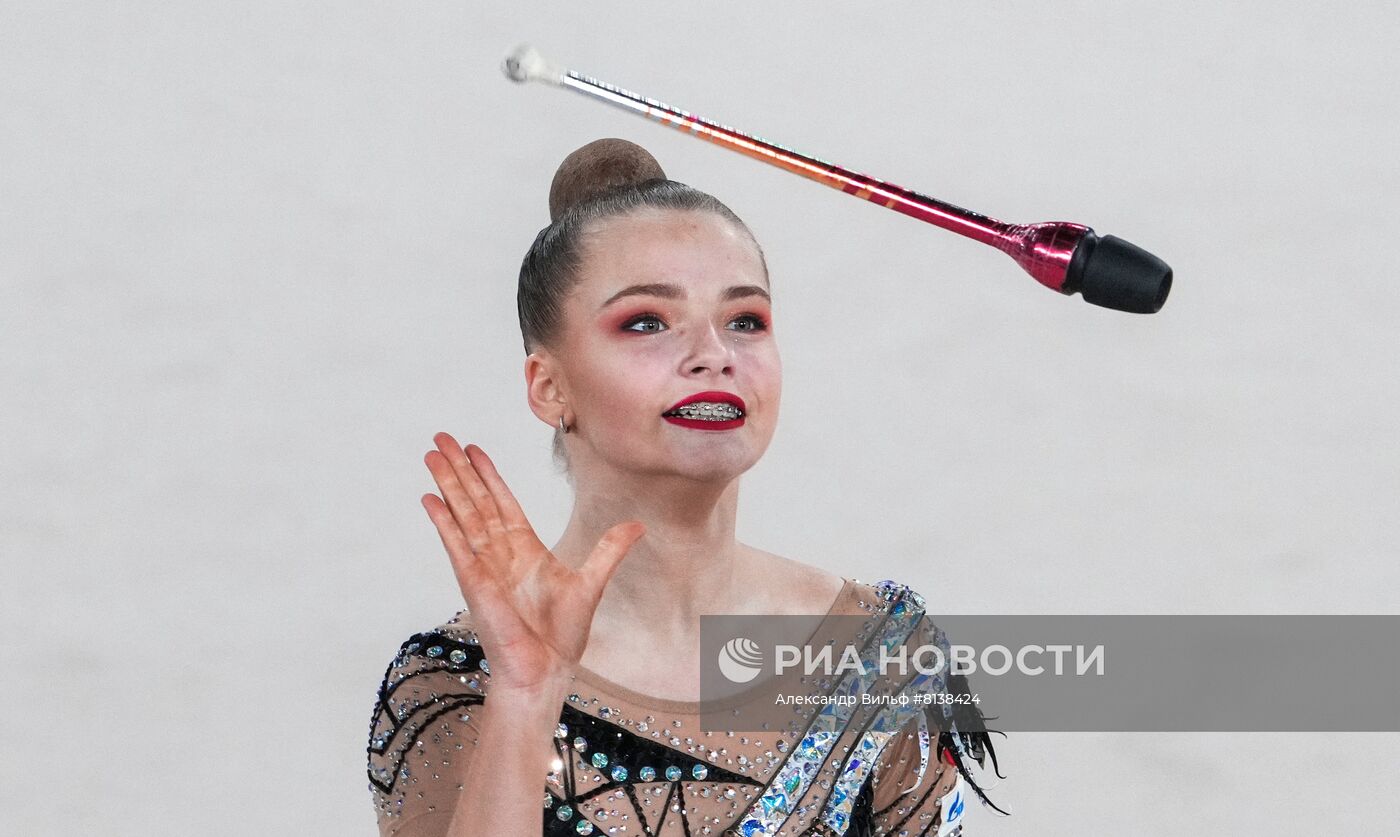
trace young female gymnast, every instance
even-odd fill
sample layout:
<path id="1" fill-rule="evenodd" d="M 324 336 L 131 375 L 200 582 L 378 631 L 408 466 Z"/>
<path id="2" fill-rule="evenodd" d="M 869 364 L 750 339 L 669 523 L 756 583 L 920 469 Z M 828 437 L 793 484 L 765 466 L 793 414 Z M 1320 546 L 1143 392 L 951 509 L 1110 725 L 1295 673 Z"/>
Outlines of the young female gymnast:
<path id="1" fill-rule="evenodd" d="M 529 406 L 554 432 L 554 454 L 565 466 L 576 497 L 568 526 L 553 547 L 542 543 L 485 451 L 440 432 L 424 460 L 442 494 L 422 497 L 450 559 L 467 607 L 450 620 L 404 641 L 381 682 L 371 722 L 367 767 L 381 835 L 475 837 L 510 835 L 940 835 L 960 833 L 966 791 L 982 796 L 963 761 L 990 751 L 976 710 L 939 708 L 898 717 L 894 730 L 866 713 L 812 708 L 797 713 L 788 728 L 752 733 L 709 729 L 701 725 L 699 624 L 707 614 L 849 616 L 888 634 L 947 641 L 925 616 L 922 596 L 894 580 L 868 584 L 740 543 L 735 537 L 740 477 L 762 457 L 775 429 L 782 381 L 764 254 L 745 224 L 715 198 L 667 178 L 650 154 L 634 144 L 609 138 L 581 147 L 562 162 L 550 190 L 551 223 L 537 235 L 520 270 L 518 301 Z M 709 709 L 738 706 L 756 691 L 721 696 Z M 940 677 L 920 682 L 925 690 L 957 685 Z"/>

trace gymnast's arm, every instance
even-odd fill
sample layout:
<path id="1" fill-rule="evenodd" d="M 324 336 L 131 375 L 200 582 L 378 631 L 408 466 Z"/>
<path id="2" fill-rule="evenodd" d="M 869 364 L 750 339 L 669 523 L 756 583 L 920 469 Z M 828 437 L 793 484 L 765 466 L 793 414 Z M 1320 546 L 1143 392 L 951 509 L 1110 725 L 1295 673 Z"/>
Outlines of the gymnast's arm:
<path id="1" fill-rule="evenodd" d="M 474 633 L 457 625 L 412 636 L 402 647 L 380 685 L 370 732 L 368 769 L 381 837 L 541 837 L 543 825 L 542 801 L 554 754 L 554 733 L 567 689 L 567 680 L 550 679 L 531 689 L 495 688 Z"/>
<path id="2" fill-rule="evenodd" d="M 562 683 L 555 688 L 518 692 L 499 692 L 483 703 L 479 711 L 481 730 L 477 743 L 476 769 L 466 772 L 450 823 L 443 837 L 494 837 L 499 834 L 514 837 L 541 837 L 543 817 L 542 799 L 545 791 L 545 776 L 554 757 L 553 736 L 567 688 Z M 439 837 L 439 831 L 424 831 L 420 834 L 411 831 L 401 837 Z"/>

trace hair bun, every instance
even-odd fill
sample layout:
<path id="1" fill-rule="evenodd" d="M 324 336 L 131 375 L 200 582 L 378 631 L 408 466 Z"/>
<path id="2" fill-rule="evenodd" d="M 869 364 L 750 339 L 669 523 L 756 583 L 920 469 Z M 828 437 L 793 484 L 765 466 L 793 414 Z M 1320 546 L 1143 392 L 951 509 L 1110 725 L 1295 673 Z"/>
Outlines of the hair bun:
<path id="1" fill-rule="evenodd" d="M 665 179 L 666 175 L 653 156 L 637 144 L 618 138 L 602 138 L 589 143 L 570 153 L 560 165 L 552 181 L 549 195 L 550 223 L 556 222 L 569 207 L 616 187 L 629 185 L 652 179 Z"/>

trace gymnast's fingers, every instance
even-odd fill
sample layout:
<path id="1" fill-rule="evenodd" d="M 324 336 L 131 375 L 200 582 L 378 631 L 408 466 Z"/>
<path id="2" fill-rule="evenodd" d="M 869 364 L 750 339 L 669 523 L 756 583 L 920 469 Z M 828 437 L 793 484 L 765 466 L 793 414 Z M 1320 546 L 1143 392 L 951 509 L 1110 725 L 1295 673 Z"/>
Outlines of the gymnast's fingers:
<path id="1" fill-rule="evenodd" d="M 464 452 L 475 467 L 477 473 L 492 496 L 501 515 L 502 523 L 508 535 L 522 539 L 519 546 L 533 545 L 539 541 L 523 510 L 494 465 L 487 453 L 477 445 L 470 444 L 465 447 Z"/>
<path id="2" fill-rule="evenodd" d="M 578 572 L 588 583 L 597 597 L 601 597 L 602 592 L 611 578 L 616 568 L 627 554 L 630 549 L 645 533 L 645 526 L 639 521 L 630 521 L 613 526 L 605 532 Z"/>
<path id="3" fill-rule="evenodd" d="M 458 477 L 457 472 L 439 451 L 429 451 L 423 459 L 441 493 L 441 501 L 452 517 L 472 552 L 480 556 L 487 556 L 490 552 L 491 543 L 479 513 Z"/>
<path id="4" fill-rule="evenodd" d="M 502 522 L 500 512 L 494 499 L 463 450 L 449 434 L 441 432 L 433 436 L 438 449 L 451 466 L 452 471 L 479 517 L 481 527 L 496 557 L 508 561 L 512 556 L 511 544 Z"/>
<path id="5" fill-rule="evenodd" d="M 424 494 L 421 501 L 435 527 L 448 554 L 456 577 L 470 610 L 477 610 L 479 605 L 474 591 L 480 589 L 485 581 L 483 574 L 486 570 L 468 542 L 452 512 L 440 498 L 432 494 Z"/>

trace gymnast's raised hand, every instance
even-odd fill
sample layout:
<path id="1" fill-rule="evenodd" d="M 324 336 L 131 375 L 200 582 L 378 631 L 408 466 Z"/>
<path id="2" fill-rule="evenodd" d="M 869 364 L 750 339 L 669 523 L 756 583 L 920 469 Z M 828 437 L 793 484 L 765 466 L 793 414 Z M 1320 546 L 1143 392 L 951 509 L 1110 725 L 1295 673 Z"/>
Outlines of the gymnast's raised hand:
<path id="1" fill-rule="evenodd" d="M 425 462 L 443 495 L 425 494 L 421 500 L 442 539 L 491 668 L 492 690 L 547 691 L 570 674 L 586 648 L 592 620 L 604 589 L 621 560 L 646 530 L 640 521 L 623 522 L 606 531 L 585 562 L 577 570 L 563 563 L 542 543 L 487 454 L 477 445 L 460 446 L 452 436 L 442 431 L 433 437 L 437 448 L 425 454 Z"/>

